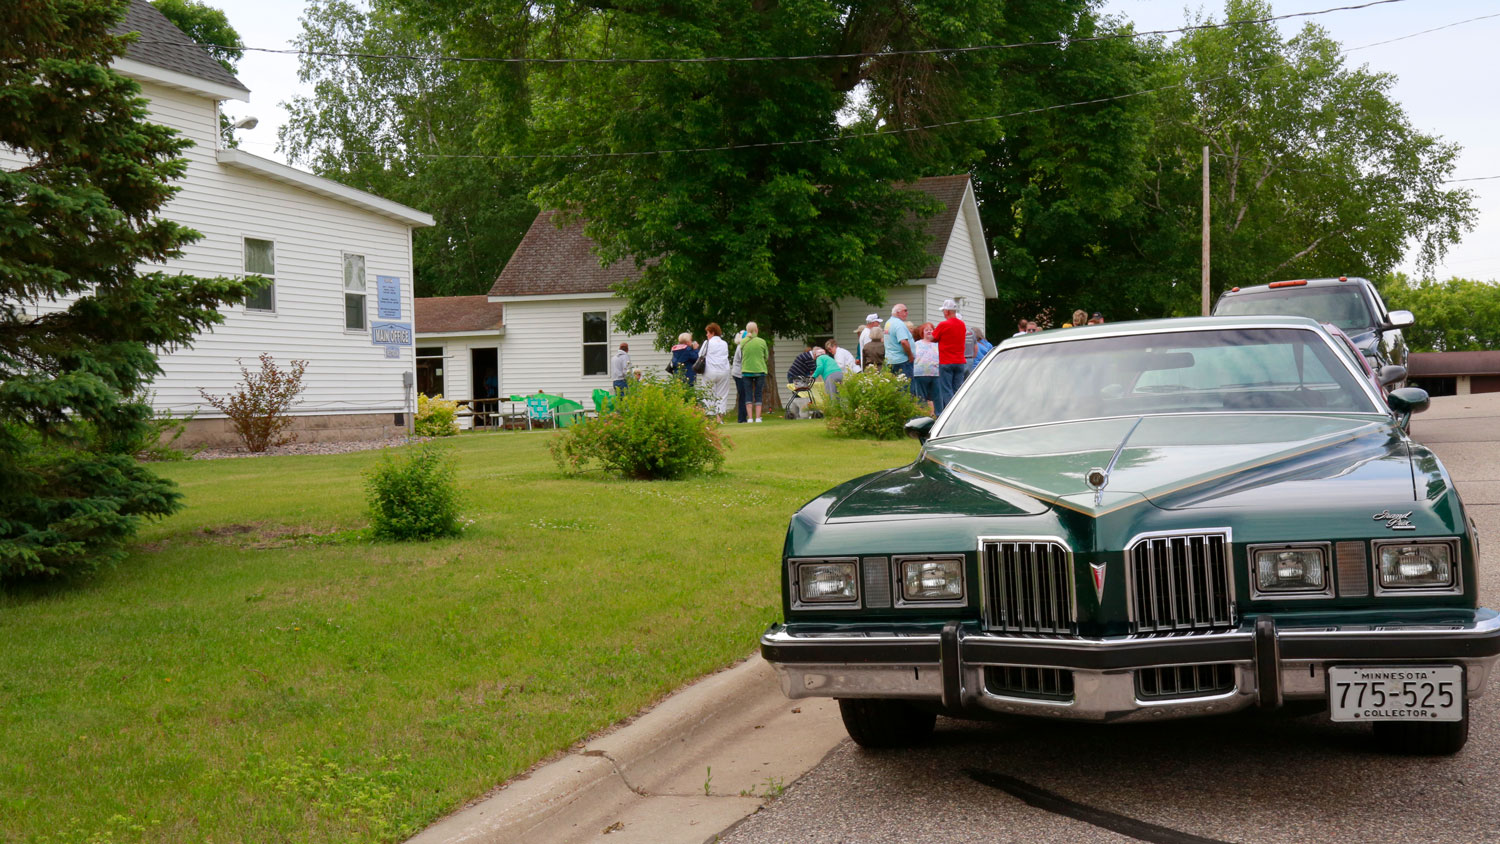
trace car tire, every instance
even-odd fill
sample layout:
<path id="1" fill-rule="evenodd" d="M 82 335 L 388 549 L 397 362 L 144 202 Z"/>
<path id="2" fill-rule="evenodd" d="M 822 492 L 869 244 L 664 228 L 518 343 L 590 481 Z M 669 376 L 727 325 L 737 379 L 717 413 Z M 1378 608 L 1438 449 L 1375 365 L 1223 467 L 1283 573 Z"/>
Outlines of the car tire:
<path id="1" fill-rule="evenodd" d="M 1454 722 L 1377 722 L 1373 724 L 1373 732 L 1376 740 L 1386 751 L 1409 755 L 1424 755 L 1431 756 L 1456 754 L 1465 746 L 1469 731 L 1469 722 L 1466 714 L 1462 720 Z"/>
<path id="2" fill-rule="evenodd" d="M 914 746 L 923 742 L 932 734 L 937 714 L 919 708 L 905 701 L 884 699 L 838 699 L 840 713 L 847 732 L 854 742 L 864 748 L 893 748 Z"/>

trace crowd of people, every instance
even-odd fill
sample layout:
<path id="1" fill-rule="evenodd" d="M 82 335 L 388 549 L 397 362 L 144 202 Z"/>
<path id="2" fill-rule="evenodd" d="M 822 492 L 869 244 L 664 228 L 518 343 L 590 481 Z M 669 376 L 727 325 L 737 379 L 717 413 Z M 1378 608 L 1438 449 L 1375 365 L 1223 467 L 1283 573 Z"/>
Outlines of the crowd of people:
<path id="1" fill-rule="evenodd" d="M 1060 328 L 1069 328 L 1086 325 L 1104 324 L 1105 320 L 1100 312 L 1095 312 L 1091 314 L 1081 309 L 1073 311 L 1072 321 L 1063 323 Z M 1018 321 L 1018 331 L 1012 336 L 1021 336 L 1028 333 L 1035 333 L 1041 330 L 1037 321 L 1023 318 Z"/>
<path id="2" fill-rule="evenodd" d="M 832 338 L 819 345 L 808 344 L 787 369 L 787 383 L 822 381 L 828 398 L 835 399 L 844 377 L 871 367 L 884 368 L 905 378 L 912 393 L 936 414 L 940 414 L 975 368 L 993 347 L 980 326 L 966 324 L 954 299 L 941 303 L 942 320 L 915 325 L 908 320 L 909 310 L 905 304 L 894 305 L 885 321 L 875 312 L 867 316 L 851 352 Z M 732 389 L 738 423 L 761 422 L 769 372 L 770 347 L 753 321 L 733 337 L 733 352 L 718 323 L 708 323 L 701 345 L 686 331 L 672 347 L 668 372 L 696 387 L 701 379 L 707 408 L 722 422 L 729 409 L 729 397 Z M 622 342 L 610 366 L 614 389 L 623 393 L 629 382 L 630 364 L 628 343 Z M 1104 323 L 1103 315 L 1077 310 L 1063 328 Z M 1041 330 L 1036 320 L 1020 319 L 1015 337 Z"/>

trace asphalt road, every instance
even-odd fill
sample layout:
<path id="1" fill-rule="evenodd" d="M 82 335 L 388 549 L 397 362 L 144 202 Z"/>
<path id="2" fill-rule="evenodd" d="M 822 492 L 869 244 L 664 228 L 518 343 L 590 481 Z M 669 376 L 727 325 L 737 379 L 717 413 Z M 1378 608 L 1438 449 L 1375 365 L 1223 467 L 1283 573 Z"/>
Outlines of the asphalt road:
<path id="1" fill-rule="evenodd" d="M 1376 750 L 1365 727 L 1330 723 L 1326 717 L 1253 714 L 1139 725 L 1086 725 L 1019 719 L 984 724 L 941 719 L 933 743 L 917 750 L 870 752 L 846 741 L 771 804 L 721 835 L 722 844 L 853 844 L 857 842 L 1124 842 L 1144 840 L 1168 844 L 1227 842 L 1500 842 L 1500 672 L 1495 672 L 1486 696 L 1472 702 L 1469 745 L 1456 757 L 1418 758 L 1385 755 Z M 1481 532 L 1485 557 L 1481 562 L 1482 603 L 1495 607 L 1500 597 L 1500 450 L 1500 394 L 1435 400 L 1432 410 L 1415 420 L 1413 436 L 1432 445 L 1447 466 Z"/>

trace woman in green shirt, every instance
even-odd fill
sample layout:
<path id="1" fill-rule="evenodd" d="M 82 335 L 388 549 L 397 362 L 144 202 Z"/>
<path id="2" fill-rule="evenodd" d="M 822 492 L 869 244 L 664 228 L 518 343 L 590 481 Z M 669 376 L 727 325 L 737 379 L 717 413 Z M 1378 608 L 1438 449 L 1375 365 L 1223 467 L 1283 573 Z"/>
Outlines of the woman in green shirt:
<path id="1" fill-rule="evenodd" d="M 746 405 L 747 416 L 752 424 L 761 422 L 762 405 L 768 367 L 769 348 L 767 342 L 758 336 L 758 325 L 754 322 L 748 322 L 746 326 L 747 339 L 741 344 L 742 356 L 742 373 L 745 383 Z"/>
<path id="2" fill-rule="evenodd" d="M 829 399 L 836 398 L 839 383 L 843 380 L 844 372 L 832 355 L 820 349 L 821 354 L 816 358 L 817 363 L 814 373 L 814 379 L 823 379 L 826 393 Z"/>

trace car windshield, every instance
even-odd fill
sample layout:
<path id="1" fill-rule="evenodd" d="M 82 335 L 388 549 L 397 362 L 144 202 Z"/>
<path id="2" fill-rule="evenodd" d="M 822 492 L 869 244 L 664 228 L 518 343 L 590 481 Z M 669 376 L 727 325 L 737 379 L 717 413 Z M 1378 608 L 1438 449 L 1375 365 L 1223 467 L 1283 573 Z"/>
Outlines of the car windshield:
<path id="1" fill-rule="evenodd" d="M 1314 287 L 1298 286 L 1243 293 L 1227 296 L 1220 300 L 1214 311 L 1215 316 L 1266 315 L 1291 315 L 1306 316 L 1323 323 L 1332 323 L 1347 332 L 1356 333 L 1371 330 L 1374 320 L 1358 287 L 1353 285 L 1341 285 L 1337 287 Z"/>
<path id="2" fill-rule="evenodd" d="M 944 413 L 942 436 L 1012 427 L 1103 417 L 1190 412 L 1297 411 L 1382 413 L 1335 351 L 1317 331 L 1290 328 L 1238 328 L 1088 338 L 1004 349 L 977 371 L 961 397 Z"/>

